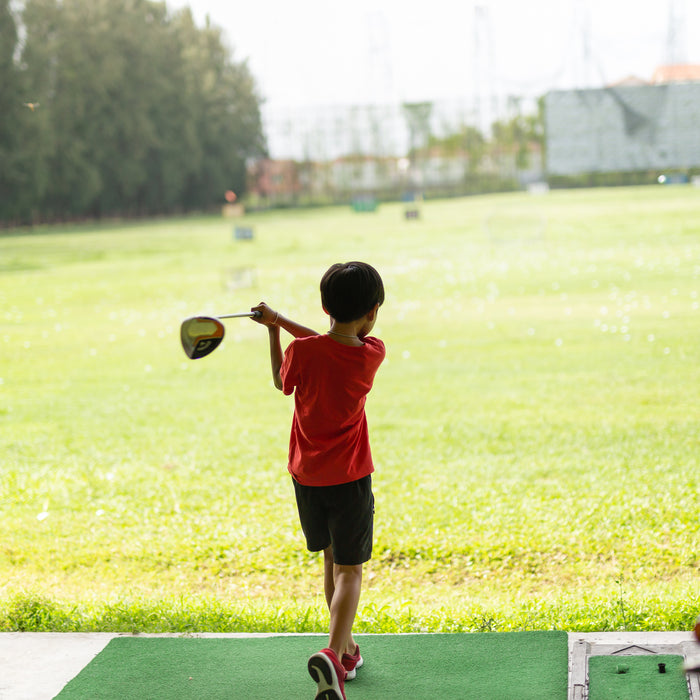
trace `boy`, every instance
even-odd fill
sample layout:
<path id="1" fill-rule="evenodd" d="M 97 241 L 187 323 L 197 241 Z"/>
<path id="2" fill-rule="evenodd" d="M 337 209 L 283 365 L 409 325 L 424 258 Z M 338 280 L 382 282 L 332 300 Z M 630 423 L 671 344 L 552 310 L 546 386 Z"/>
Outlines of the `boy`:
<path id="1" fill-rule="evenodd" d="M 700 656 L 696 656 L 686 660 L 684 664 L 684 669 L 686 673 L 695 672 L 700 672 Z M 700 642 L 700 615 L 696 621 L 693 631 L 693 633 L 697 642 Z"/>
<path id="2" fill-rule="evenodd" d="M 330 317 L 330 328 L 324 335 L 291 321 L 262 303 L 252 309 L 262 313 L 255 321 L 268 327 L 272 374 L 275 387 L 287 395 L 294 393 L 295 407 L 290 439 L 288 469 L 292 476 L 300 520 L 309 550 L 324 552 L 324 591 L 330 614 L 329 646 L 309 658 L 308 671 L 317 684 L 316 700 L 346 700 L 344 682 L 354 677 L 363 660 L 351 633 L 360 597 L 363 564 L 371 558 L 374 505 L 371 476 L 374 470 L 368 436 L 365 402 L 385 353 L 384 342 L 369 335 L 376 321 L 378 310 L 385 298 L 382 279 L 372 266 L 360 261 L 332 265 L 322 278 L 320 286 L 322 307 Z M 283 354 L 280 339 L 281 327 L 295 338 Z"/>

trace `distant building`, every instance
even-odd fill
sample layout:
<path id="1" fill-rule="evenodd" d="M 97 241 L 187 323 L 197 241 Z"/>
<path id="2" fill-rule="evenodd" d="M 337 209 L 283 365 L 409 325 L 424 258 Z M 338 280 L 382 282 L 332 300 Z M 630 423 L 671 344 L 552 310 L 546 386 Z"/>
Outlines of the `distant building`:
<path id="1" fill-rule="evenodd" d="M 633 75 L 630 75 L 626 77 L 608 85 L 605 87 L 637 87 L 647 85 L 651 83 L 648 81 Z"/>
<path id="2" fill-rule="evenodd" d="M 688 64 L 676 64 L 660 66 L 654 71 L 651 83 L 658 84 L 684 82 L 696 82 L 700 81 L 700 65 Z"/>
<path id="3" fill-rule="evenodd" d="M 545 96 L 545 123 L 547 150 L 546 170 L 548 175 L 572 176 L 593 173 L 688 169 L 700 167 L 700 66 L 663 66 L 654 73 L 653 84 L 630 84 L 626 81 L 600 89 L 553 91 Z"/>
<path id="4" fill-rule="evenodd" d="M 291 160 L 280 160 L 262 159 L 254 162 L 248 169 L 248 192 L 255 197 L 263 201 L 273 204 L 292 203 L 302 190 L 299 169 L 296 163 Z"/>

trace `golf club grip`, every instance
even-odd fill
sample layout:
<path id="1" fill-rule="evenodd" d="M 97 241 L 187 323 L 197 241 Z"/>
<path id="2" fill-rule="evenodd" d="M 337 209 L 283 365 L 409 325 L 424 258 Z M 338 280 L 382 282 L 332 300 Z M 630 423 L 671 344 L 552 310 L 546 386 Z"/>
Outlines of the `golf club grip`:
<path id="1" fill-rule="evenodd" d="M 262 312 L 258 311 L 253 311 L 251 312 L 245 312 L 218 316 L 217 318 L 221 319 L 230 318 L 240 318 L 244 317 L 253 318 L 258 318 L 262 316 Z"/>

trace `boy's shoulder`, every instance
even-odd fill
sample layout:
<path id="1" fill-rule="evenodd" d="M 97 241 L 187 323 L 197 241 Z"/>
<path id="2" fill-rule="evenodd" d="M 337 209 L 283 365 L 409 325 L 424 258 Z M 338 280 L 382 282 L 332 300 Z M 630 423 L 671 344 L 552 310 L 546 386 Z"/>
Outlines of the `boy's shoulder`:
<path id="1" fill-rule="evenodd" d="M 383 353 L 387 352 L 386 351 L 384 342 L 380 339 L 373 336 L 368 336 L 363 339 L 364 344 Z"/>
<path id="2" fill-rule="evenodd" d="M 355 353 L 363 351 L 372 354 L 377 353 L 384 356 L 386 352 L 384 342 L 380 339 L 373 336 L 368 336 L 363 339 L 363 346 L 354 346 L 342 344 L 335 341 L 326 334 L 321 334 L 313 336 L 307 336 L 294 339 L 290 345 L 295 347 L 300 350 L 310 353 L 316 352 L 325 354 L 342 353 Z"/>

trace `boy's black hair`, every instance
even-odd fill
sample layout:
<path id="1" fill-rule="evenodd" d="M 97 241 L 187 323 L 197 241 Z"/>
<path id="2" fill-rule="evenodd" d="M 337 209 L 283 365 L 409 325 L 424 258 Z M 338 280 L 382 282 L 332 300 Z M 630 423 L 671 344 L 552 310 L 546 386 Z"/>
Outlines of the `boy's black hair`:
<path id="1" fill-rule="evenodd" d="M 354 321 L 365 315 L 377 304 L 381 305 L 384 301 L 384 289 L 382 280 L 377 270 L 367 263 L 354 261 L 346 263 L 338 263 L 331 266 L 323 276 L 320 285 L 322 305 L 333 319 L 341 323 Z"/>

